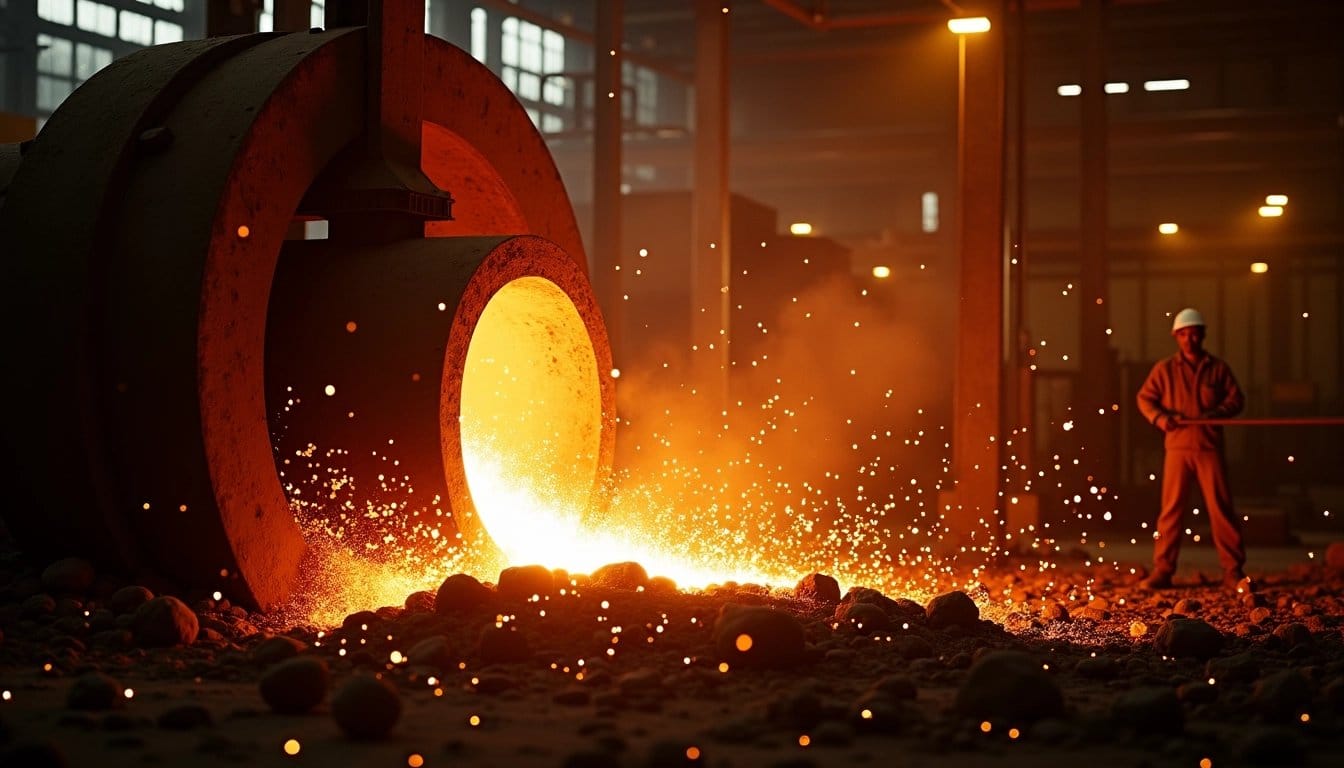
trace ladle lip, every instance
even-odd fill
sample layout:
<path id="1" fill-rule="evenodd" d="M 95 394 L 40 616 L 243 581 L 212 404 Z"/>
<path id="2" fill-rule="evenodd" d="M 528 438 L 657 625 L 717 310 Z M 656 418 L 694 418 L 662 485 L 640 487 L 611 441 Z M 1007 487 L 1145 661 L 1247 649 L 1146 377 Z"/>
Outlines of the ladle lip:
<path id="1" fill-rule="evenodd" d="M 472 499 L 463 458 L 461 425 L 463 385 L 471 339 L 489 302 L 504 287 L 517 280 L 532 277 L 545 279 L 564 293 L 583 322 L 594 357 L 600 408 L 596 471 L 593 480 L 594 494 L 609 477 L 615 452 L 615 395 L 610 344 L 598 304 L 588 279 L 575 260 L 553 242 L 535 235 L 519 235 L 502 240 L 484 256 L 471 276 L 456 308 L 445 350 L 440 404 L 441 446 L 450 506 L 464 545 L 483 554 L 502 555 L 486 529 Z"/>

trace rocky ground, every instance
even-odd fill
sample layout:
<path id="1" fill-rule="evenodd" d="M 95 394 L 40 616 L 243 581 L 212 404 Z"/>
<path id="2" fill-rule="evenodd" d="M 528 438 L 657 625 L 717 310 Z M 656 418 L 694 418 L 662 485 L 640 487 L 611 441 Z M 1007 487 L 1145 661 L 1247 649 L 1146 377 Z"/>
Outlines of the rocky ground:
<path id="1" fill-rule="evenodd" d="M 102 577 L 79 559 L 36 564 L 11 551 L 0 556 L 0 766 L 118 765 L 527 766 L 664 766 L 1039 765 L 1072 762 L 1125 766 L 1344 765 L 1344 544 L 1335 544 L 1321 564 L 1262 576 L 1251 594 L 1228 594 L 1216 581 L 1155 593 L 1137 587 L 1138 575 L 1076 563 L 1040 573 L 1007 562 L 968 593 L 953 590 L 923 603 L 858 587 L 843 594 L 831 578 L 812 574 L 791 591 L 732 584 L 688 594 L 628 563 L 576 578 L 537 567 L 508 569 L 490 586 L 463 575 L 450 577 L 436 594 L 415 593 L 401 606 L 353 614 L 339 628 L 285 627 L 221 601 L 183 601 Z"/>

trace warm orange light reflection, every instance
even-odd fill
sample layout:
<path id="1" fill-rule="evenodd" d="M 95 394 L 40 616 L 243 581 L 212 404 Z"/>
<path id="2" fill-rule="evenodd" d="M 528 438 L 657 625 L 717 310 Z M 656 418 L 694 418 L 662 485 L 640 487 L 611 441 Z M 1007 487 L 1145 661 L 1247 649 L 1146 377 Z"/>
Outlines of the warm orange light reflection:
<path id="1" fill-rule="evenodd" d="M 947 26 L 950 31 L 956 34 L 970 34 L 981 33 L 989 31 L 991 27 L 990 20 L 986 17 L 982 16 L 976 17 L 967 17 L 951 19 L 947 20 Z"/>

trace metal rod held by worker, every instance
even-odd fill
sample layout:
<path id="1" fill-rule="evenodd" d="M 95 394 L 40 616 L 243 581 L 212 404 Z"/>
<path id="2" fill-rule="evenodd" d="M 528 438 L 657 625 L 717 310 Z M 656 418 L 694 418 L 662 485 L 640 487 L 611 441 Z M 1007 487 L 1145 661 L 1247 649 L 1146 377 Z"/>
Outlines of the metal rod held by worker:
<path id="1" fill-rule="evenodd" d="M 1182 425 L 1214 425 L 1271 426 L 1344 425 L 1344 417 L 1302 417 L 1296 418 L 1278 417 L 1263 417 L 1259 418 L 1184 418 L 1179 420 Z"/>

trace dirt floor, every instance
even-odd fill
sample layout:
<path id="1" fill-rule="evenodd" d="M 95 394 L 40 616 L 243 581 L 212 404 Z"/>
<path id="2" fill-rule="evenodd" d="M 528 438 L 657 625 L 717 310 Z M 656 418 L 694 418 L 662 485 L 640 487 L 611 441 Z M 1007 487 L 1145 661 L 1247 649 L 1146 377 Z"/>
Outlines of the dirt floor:
<path id="1" fill-rule="evenodd" d="M 1097 765 L 1202 767 L 1253 764 L 1344 766 L 1344 574 L 1327 566 L 1324 548 L 1311 559 L 1265 555 L 1251 595 L 1226 592 L 1213 571 L 1183 570 L 1174 589 L 1148 593 L 1128 570 L 1063 561 L 1045 574 L 1006 561 L 968 592 L 917 602 L 860 588 L 841 595 L 825 578 L 783 591 L 734 584 L 695 593 L 680 592 L 627 566 L 572 580 L 533 568 L 502 574 L 496 587 L 458 576 L 438 594 L 417 593 L 403 606 L 351 615 L 340 628 L 285 627 L 223 603 L 157 600 L 98 576 L 83 562 L 32 563 L 15 551 L 0 552 L 0 765 L 673 766 Z M 1330 562 L 1344 566 L 1344 545 L 1334 546 Z"/>

